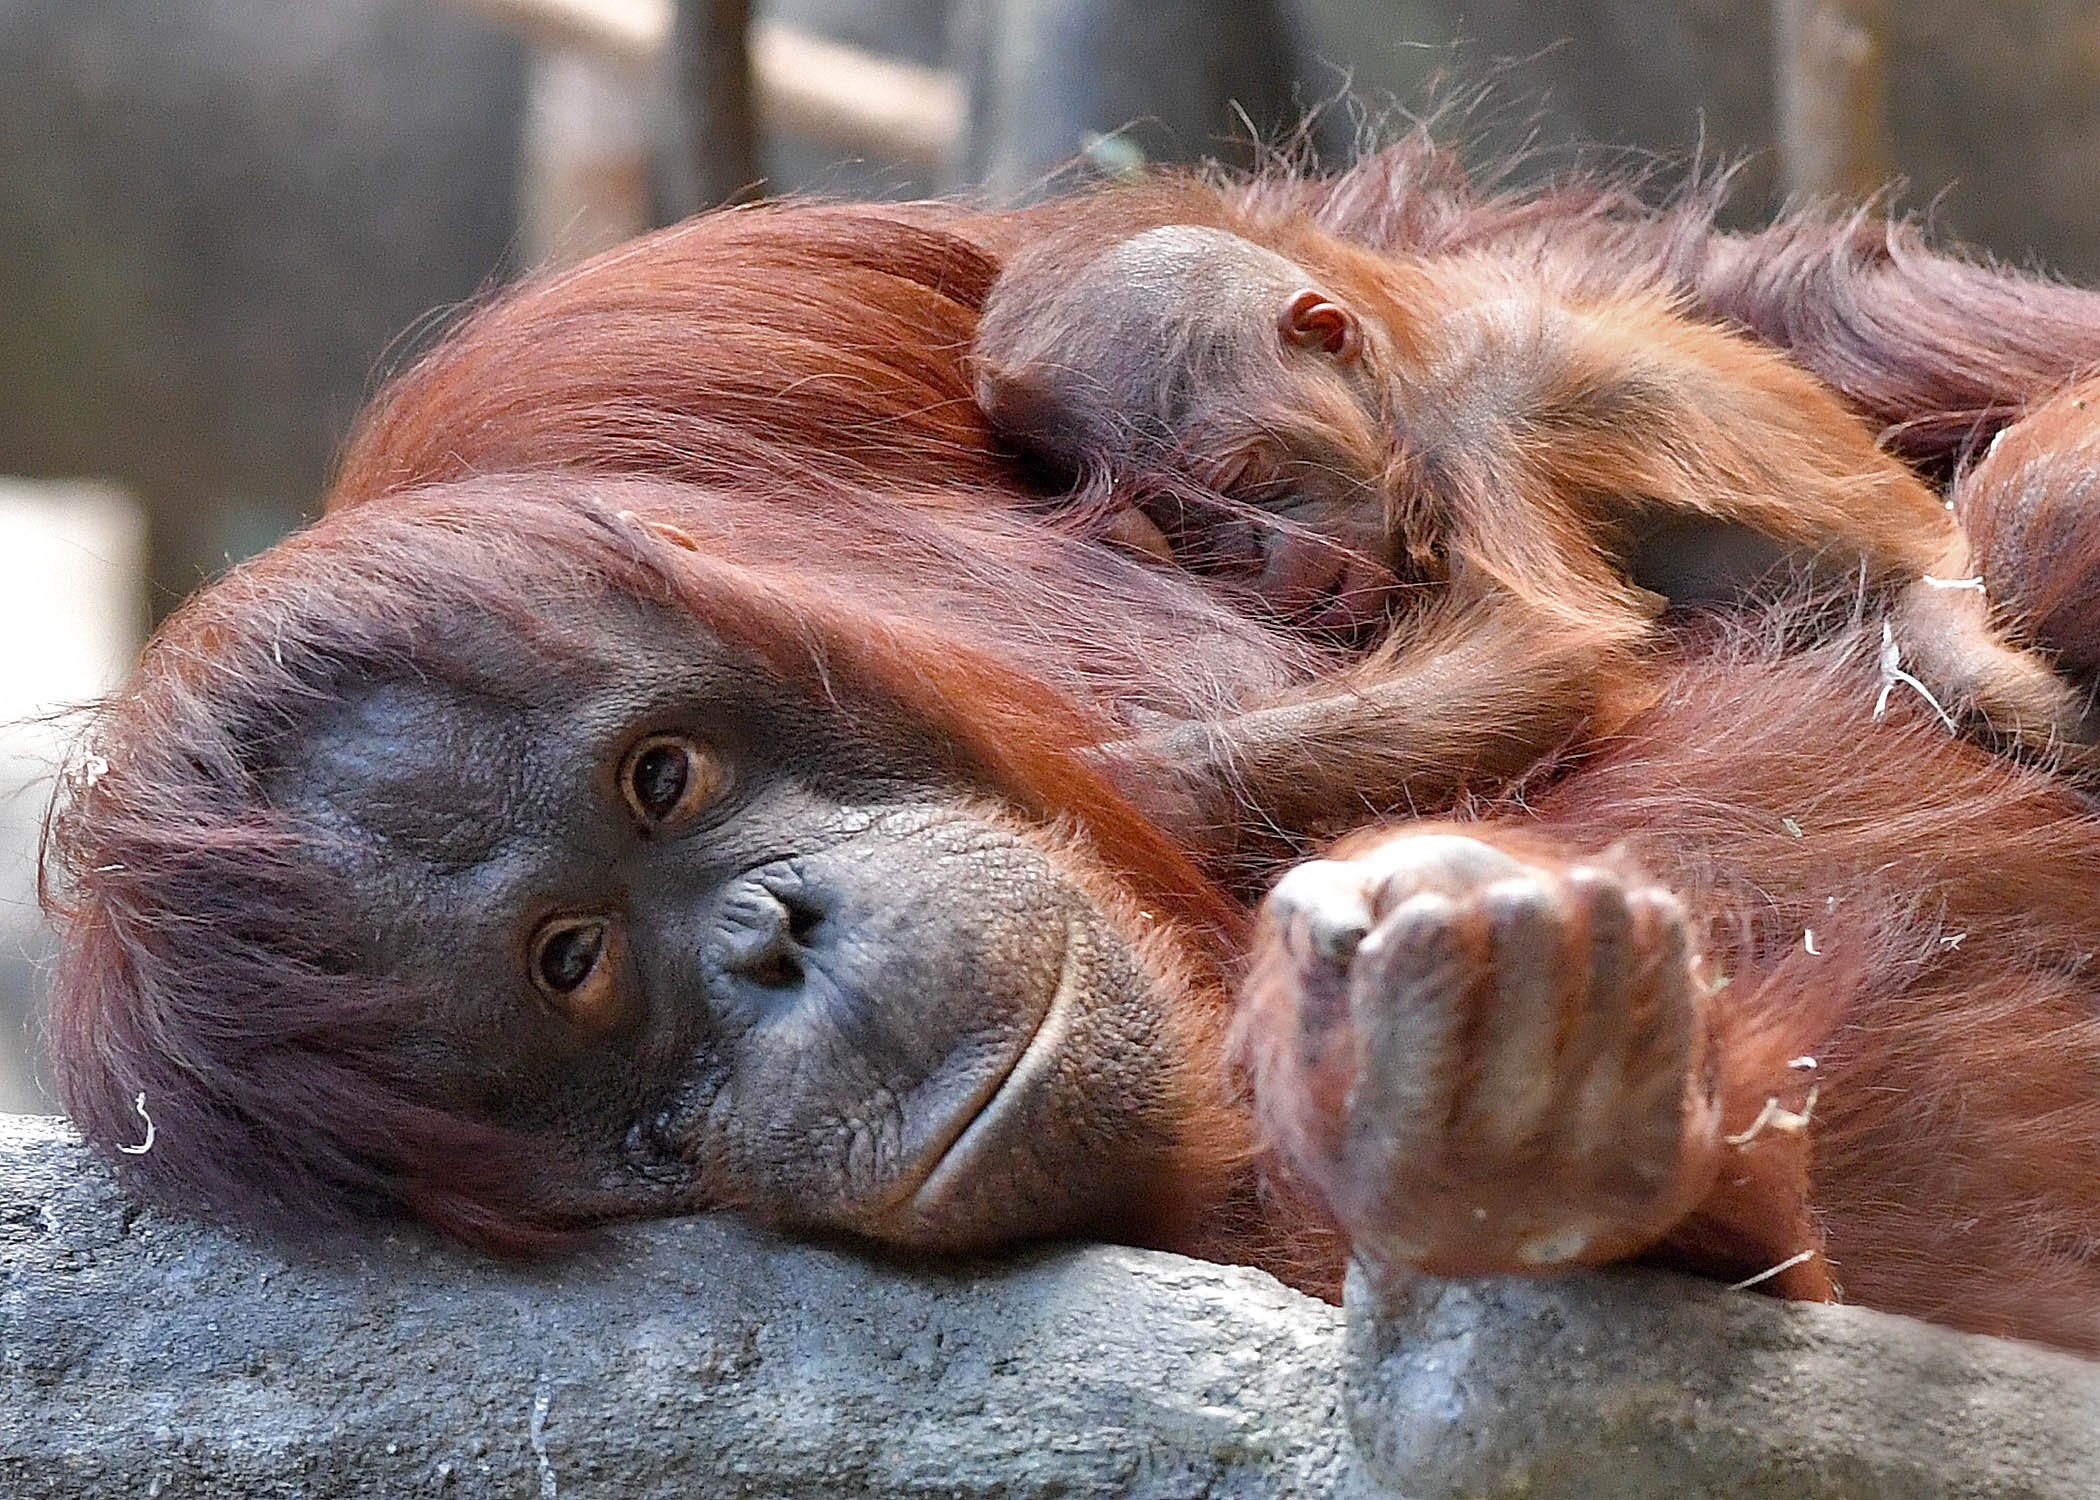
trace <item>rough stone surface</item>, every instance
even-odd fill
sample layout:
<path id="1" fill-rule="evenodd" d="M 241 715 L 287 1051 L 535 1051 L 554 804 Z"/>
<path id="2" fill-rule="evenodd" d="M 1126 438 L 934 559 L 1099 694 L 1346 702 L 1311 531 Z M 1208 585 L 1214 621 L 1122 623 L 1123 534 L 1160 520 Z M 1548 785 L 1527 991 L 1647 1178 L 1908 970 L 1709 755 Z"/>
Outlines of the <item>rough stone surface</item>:
<path id="1" fill-rule="evenodd" d="M 1653 1275 L 1353 1289 L 1350 1318 L 1253 1272 L 1118 1248 L 1065 1249 L 939 1271 L 890 1265 L 704 1218 L 623 1229 L 588 1256 L 532 1267 L 496 1265 L 403 1230 L 286 1253 L 127 1202 L 62 1121 L 0 1116 L 0 1494 L 10 1497 L 355 1496 L 1294 1496 L 1763 1497 L 2082 1497 L 2100 1493 L 2100 1366 L 1852 1310 L 1794 1308 Z"/>
<path id="2" fill-rule="evenodd" d="M 1327 1493 L 1342 1480 L 1341 1314 L 1250 1271 L 1119 1249 L 1066 1250 L 939 1273 L 888 1267 L 705 1218 L 648 1225 L 613 1235 L 596 1255 L 535 1267 L 499 1266 L 403 1231 L 290 1257 L 126 1202 L 60 1122 L 19 1116 L 0 1123 L 0 1491 L 11 1500 L 99 1496 L 622 1496 L 1253 1496 Z"/>
<path id="3" fill-rule="evenodd" d="M 2100 1365 L 2024 1344 L 1969 1335 L 1865 1309 L 1788 1304 L 1651 1273 L 1588 1274 L 1557 1280 L 1418 1281 L 1380 1290 L 1358 1269 L 1350 1276 L 1346 1373 L 1352 1429 L 1367 1465 L 1417 1500 L 1560 1495 L 1660 1500 L 1719 1495 L 1756 1500 L 2086 1500 L 2100 1493 Z"/>

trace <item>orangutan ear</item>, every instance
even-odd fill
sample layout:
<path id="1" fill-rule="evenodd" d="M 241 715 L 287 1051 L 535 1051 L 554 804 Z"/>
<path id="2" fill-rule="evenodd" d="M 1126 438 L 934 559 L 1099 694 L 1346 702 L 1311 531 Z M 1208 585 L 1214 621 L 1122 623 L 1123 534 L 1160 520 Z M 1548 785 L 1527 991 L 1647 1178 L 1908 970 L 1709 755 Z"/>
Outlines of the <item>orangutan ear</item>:
<path id="1" fill-rule="evenodd" d="M 1316 289 L 1305 289 L 1294 294 L 1285 305 L 1278 318 L 1279 330 L 1286 341 L 1306 349 L 1322 353 L 1344 364 L 1355 362 L 1362 352 L 1361 322 L 1352 310 Z"/>

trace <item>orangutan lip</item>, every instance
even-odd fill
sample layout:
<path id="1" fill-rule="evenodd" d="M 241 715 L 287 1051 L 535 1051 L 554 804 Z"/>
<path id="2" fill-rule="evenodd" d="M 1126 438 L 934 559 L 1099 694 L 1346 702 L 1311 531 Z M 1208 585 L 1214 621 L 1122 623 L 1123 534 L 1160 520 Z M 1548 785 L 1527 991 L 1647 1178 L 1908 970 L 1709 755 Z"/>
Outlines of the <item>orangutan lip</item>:
<path id="1" fill-rule="evenodd" d="M 1032 1084 L 1056 1062 L 1070 1029 L 1077 1002 L 1080 940 L 1068 929 L 1063 965 L 1055 991 L 1032 1035 L 1006 1071 L 987 1086 L 976 1108 L 958 1115 L 948 1139 L 926 1155 L 932 1165 L 906 1202 L 915 1213 L 933 1209 L 954 1190 L 978 1155 L 983 1138 L 994 1131 L 1010 1103 L 1024 1095 Z"/>

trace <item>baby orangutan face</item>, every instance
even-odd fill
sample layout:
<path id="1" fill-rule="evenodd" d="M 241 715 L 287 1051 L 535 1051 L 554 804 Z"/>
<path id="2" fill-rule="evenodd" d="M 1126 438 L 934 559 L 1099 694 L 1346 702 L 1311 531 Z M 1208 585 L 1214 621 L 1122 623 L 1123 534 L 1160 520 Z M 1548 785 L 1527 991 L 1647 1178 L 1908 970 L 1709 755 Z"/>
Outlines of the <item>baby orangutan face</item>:
<path id="1" fill-rule="evenodd" d="M 1107 500 L 1105 530 L 1125 546 L 1247 581 L 1264 601 L 1303 623 L 1346 628 L 1376 617 L 1392 579 L 1385 483 L 1392 430 L 1380 370 L 1383 333 L 1302 266 L 1237 234 L 1176 224 L 1124 239 L 1067 274 L 1021 261 L 1003 276 L 988 300 L 975 350 L 977 399 L 996 431 L 1059 488 Z"/>

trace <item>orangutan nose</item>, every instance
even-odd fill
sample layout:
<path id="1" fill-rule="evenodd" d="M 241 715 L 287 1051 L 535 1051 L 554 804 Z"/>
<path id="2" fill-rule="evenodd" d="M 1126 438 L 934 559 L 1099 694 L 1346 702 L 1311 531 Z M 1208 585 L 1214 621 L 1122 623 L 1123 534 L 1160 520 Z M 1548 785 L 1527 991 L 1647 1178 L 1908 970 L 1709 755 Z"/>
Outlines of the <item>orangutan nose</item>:
<path id="1" fill-rule="evenodd" d="M 724 970 L 767 987 L 788 988 L 802 984 L 810 946 L 824 920 L 824 903 L 799 880 L 783 872 L 778 875 L 753 876 L 741 882 L 726 898 L 720 912 L 721 931 L 718 952 Z"/>

